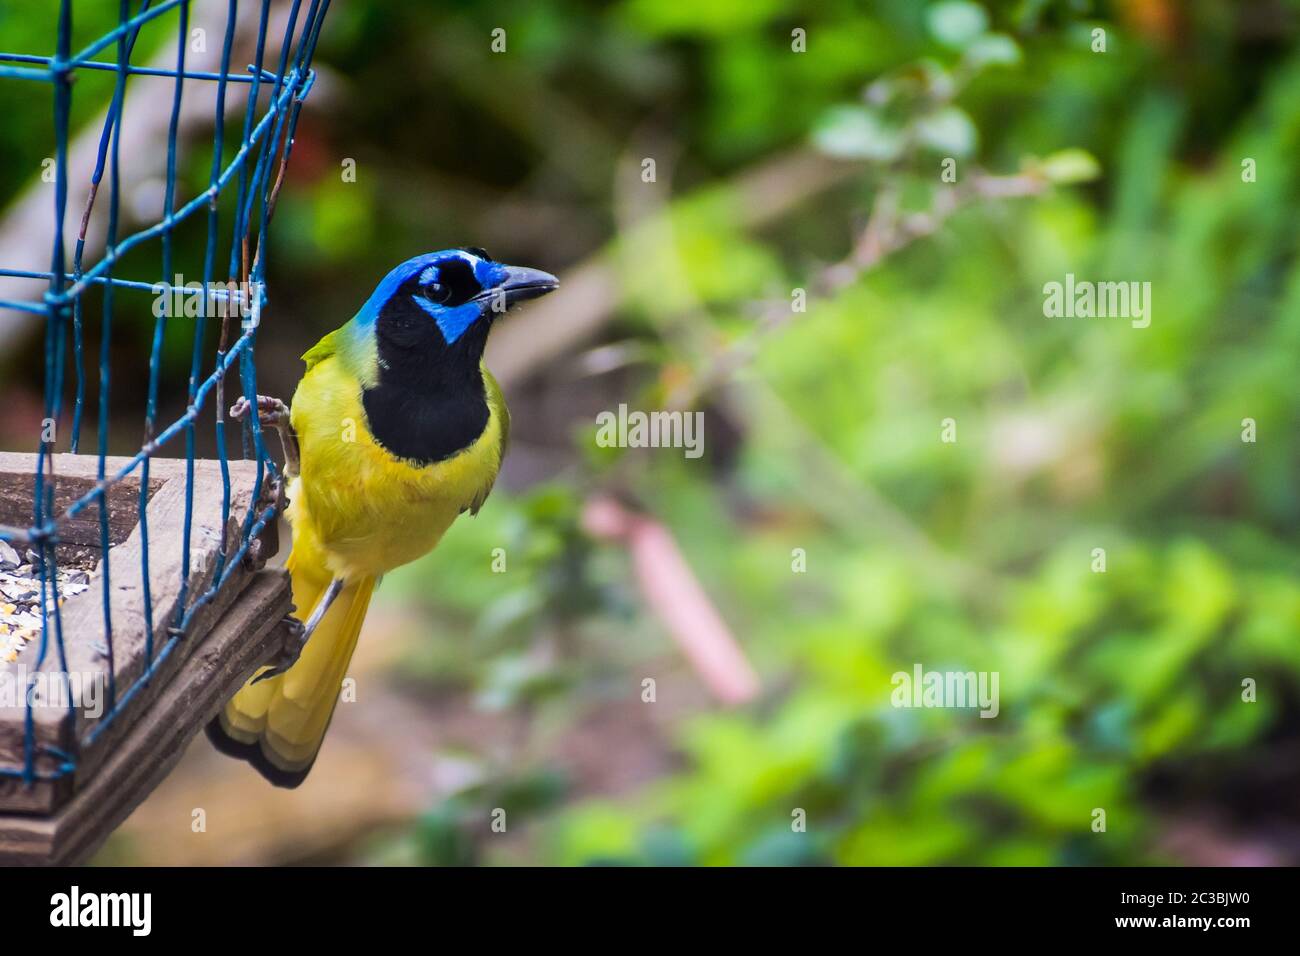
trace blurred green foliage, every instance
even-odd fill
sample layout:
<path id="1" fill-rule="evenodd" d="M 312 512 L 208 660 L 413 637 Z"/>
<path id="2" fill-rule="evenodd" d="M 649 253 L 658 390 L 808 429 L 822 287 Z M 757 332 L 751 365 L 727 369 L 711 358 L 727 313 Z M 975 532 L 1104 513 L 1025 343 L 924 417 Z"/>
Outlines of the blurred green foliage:
<path id="1" fill-rule="evenodd" d="M 1294 468 L 1296 243 L 1291 217 L 1300 185 L 1289 156 L 1299 119 L 1294 30 L 1284 16 L 1267 42 L 1233 32 L 1220 5 L 1144 5 L 1172 17 L 1173 39 L 1120 3 L 1121 23 L 1073 4 L 882 4 L 870 16 L 836 4 L 802 17 L 786 4 L 689 5 L 627 3 L 608 30 L 628 23 L 650 41 L 683 43 L 702 78 L 690 115 L 708 116 L 709 133 L 683 126 L 683 149 L 721 175 L 739 151 L 757 155 L 798 128 L 819 149 L 862 163 L 858 223 L 876 189 L 901 186 L 916 209 L 930 205 L 941 156 L 1002 173 L 1038 169 L 1061 187 L 1035 199 L 977 205 L 771 334 L 747 373 L 763 383 L 733 465 L 710 474 L 666 455 L 644 455 L 630 472 L 588 454 L 589 479 L 627 485 L 673 528 L 764 675 L 769 691 L 759 706 L 687 718 L 673 737 L 685 768 L 637 791 L 534 812 L 525 859 L 552 863 L 853 864 L 1090 864 L 1170 861 L 1166 840 L 1182 813 L 1213 807 L 1228 831 L 1267 841 L 1251 816 L 1263 796 L 1222 782 L 1250 778 L 1293 733 L 1300 659 Z M 666 345 L 664 364 L 707 365 L 708 349 L 681 325 L 705 315 L 724 341 L 748 330 L 755 300 L 808 284 L 816 258 L 840 255 L 852 232 L 822 208 L 795 212 L 788 230 L 824 232 L 807 247 L 742 232 L 725 216 L 692 213 L 690 199 L 675 208 L 670 246 L 620 255 L 633 335 Z M 920 662 L 936 670 L 999 671 L 1003 710 L 993 721 L 968 710 L 899 710 L 890 706 L 891 674 Z M 1154 322 L 1141 331 L 1121 319 L 1044 319 L 1042 285 L 1065 276 L 1152 282 Z M 410 572 L 435 604 L 452 600 L 460 584 L 430 585 L 471 555 L 444 549 Z M 610 652 L 593 640 L 554 668 L 591 672 L 590 657 Z M 808 55 L 784 55 L 790 24 L 808 24 Z M 1208 72 L 1252 59 L 1245 71 L 1214 82 Z M 521 851 L 483 848 L 476 859 L 518 859 Z M 1187 48 L 1215 48 L 1214 64 L 1187 60 Z M 807 574 L 790 573 L 794 547 L 808 552 Z M 1243 678 L 1259 681 L 1258 702 L 1242 702 Z M 1243 418 L 1258 421 L 1259 442 L 1242 442 Z M 940 442 L 941 421 L 957 421 L 958 442 Z M 617 649 L 630 674 L 645 650 Z M 1107 53 L 1091 50 L 1096 25 L 1107 30 Z M 1257 161 L 1258 181 L 1243 182 L 1242 158 Z M 854 55 L 820 54 L 845 36 Z M 1094 808 L 1106 810 L 1106 833 L 1093 832 Z M 487 601 L 486 622 L 514 597 Z M 610 627 L 599 601 L 587 616 Z M 577 722 L 583 707 L 558 697 Z"/>

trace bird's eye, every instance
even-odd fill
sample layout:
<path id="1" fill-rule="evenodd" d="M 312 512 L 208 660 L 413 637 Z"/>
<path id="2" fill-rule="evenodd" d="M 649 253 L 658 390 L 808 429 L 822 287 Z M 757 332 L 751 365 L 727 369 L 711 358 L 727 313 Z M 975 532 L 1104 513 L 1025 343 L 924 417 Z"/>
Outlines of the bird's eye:
<path id="1" fill-rule="evenodd" d="M 482 291 L 482 286 L 477 280 L 469 263 L 458 255 L 444 260 L 421 275 L 419 293 L 429 302 L 450 308 L 458 307 Z"/>
<path id="2" fill-rule="evenodd" d="M 432 301 L 439 304 L 446 304 L 451 297 L 452 293 L 451 287 L 437 282 L 429 283 L 424 286 L 424 294 Z"/>

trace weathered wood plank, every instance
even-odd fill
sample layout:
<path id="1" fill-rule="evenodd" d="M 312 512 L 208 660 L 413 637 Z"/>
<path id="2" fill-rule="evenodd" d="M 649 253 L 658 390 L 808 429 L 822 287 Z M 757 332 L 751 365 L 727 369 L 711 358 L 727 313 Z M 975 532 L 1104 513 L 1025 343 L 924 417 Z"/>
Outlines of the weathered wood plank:
<path id="1" fill-rule="evenodd" d="M 217 620 L 245 585 L 253 569 L 236 564 L 226 583 L 194 617 L 187 636 L 168 646 L 181 597 L 182 541 L 187 482 L 184 461 L 157 459 L 151 463 L 150 483 L 160 482 L 146 509 L 152 620 L 146 629 L 143 566 L 146 530 L 138 525 L 121 544 L 111 549 L 108 560 L 114 681 L 119 695 L 125 694 L 148 668 L 147 635 L 152 632 L 155 668 L 147 684 L 142 685 L 91 743 L 87 738 L 103 717 L 89 715 L 93 680 L 99 680 L 101 694 L 109 672 L 105 650 L 110 632 L 103 617 L 102 562 L 89 590 L 67 601 L 61 612 L 67 673 L 79 676 L 83 692 L 70 716 L 66 707 L 39 694 L 32 714 L 37 743 L 77 754 L 78 769 L 73 781 L 39 782 L 29 787 L 11 779 L 0 780 L 0 810 L 47 814 L 69 798 L 70 792 L 93 775 L 134 723 L 166 688 L 196 646 L 195 639 Z M 195 462 L 191 535 L 191 567 L 186 589 L 188 603 L 209 590 L 215 576 L 222 537 L 222 477 L 217 462 Z M 0 706 L 0 766 L 22 766 L 25 708 Z M 232 544 L 249 505 L 257 471 L 255 462 L 230 462 L 232 527 L 226 532 Z M 55 456 L 55 471 L 72 478 L 95 466 L 93 457 Z M 40 642 L 31 642 L 11 667 L 19 672 L 36 673 Z M 41 671 L 64 670 L 51 641 Z M 264 557 L 275 552 L 273 525 L 262 548 Z M 54 770 L 58 761 L 49 756 L 38 761 L 39 769 Z M 0 467 L 14 467 L 13 456 L 3 457 Z M 28 456 L 27 470 L 34 467 L 33 456 Z M 119 459 L 108 467 L 122 467 Z"/>
<path id="2" fill-rule="evenodd" d="M 0 813 L 0 865 L 73 864 L 83 861 L 141 803 L 174 766 L 192 739 L 217 712 L 227 698 L 280 649 L 287 631 L 282 622 L 290 607 L 288 575 L 281 569 L 265 569 L 253 575 L 250 583 L 217 624 L 195 643 L 194 652 L 162 690 L 146 716 L 118 741 L 96 772 L 65 806 L 49 817 Z"/>
<path id="3" fill-rule="evenodd" d="M 35 456 L 0 452 L 0 524 L 26 528 L 32 523 L 35 479 Z M 110 547 L 122 544 L 137 524 L 140 480 L 134 475 L 109 488 L 105 497 L 107 502 Z M 93 456 L 74 456 L 79 460 L 72 471 L 61 470 L 73 456 L 55 456 L 56 471 L 52 481 L 54 492 L 54 514 L 61 514 L 73 503 L 95 488 L 97 476 L 92 466 L 89 474 L 85 474 L 84 459 L 93 464 L 98 460 Z M 60 543 L 57 555 L 60 560 L 67 560 L 75 553 L 85 550 L 101 551 L 99 507 L 92 507 L 65 522 L 60 530 Z M 171 475 L 171 469 L 166 469 L 163 475 L 150 475 L 150 496 L 158 490 Z M 127 458 L 106 459 L 108 474 L 124 466 Z"/>

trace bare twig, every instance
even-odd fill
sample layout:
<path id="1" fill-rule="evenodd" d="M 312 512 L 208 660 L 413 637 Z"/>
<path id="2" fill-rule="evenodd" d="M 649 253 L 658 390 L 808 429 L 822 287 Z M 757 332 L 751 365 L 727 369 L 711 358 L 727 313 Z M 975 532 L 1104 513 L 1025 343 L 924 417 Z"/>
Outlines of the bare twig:
<path id="1" fill-rule="evenodd" d="M 944 187 L 937 191 L 932 209 L 904 216 L 898 214 L 896 197 L 889 189 L 882 189 L 867 228 L 847 259 L 823 273 L 823 283 L 832 291 L 851 283 L 886 257 L 919 239 L 932 235 L 954 214 L 965 207 L 981 202 L 1031 196 L 1044 192 L 1051 183 L 1037 172 L 1002 176 L 978 172 L 968 176 L 964 184 Z"/>
<path id="2" fill-rule="evenodd" d="M 631 554 L 636 580 L 649 609 L 660 620 L 706 686 L 721 700 L 733 705 L 751 700 L 759 691 L 759 678 L 679 548 L 671 531 L 663 524 L 646 515 L 634 513 L 610 497 L 595 497 L 585 504 L 582 525 L 591 535 L 624 544 Z"/>
<path id="3" fill-rule="evenodd" d="M 1030 173 L 1002 176 L 975 172 L 962 187 L 948 187 L 937 192 L 933 209 L 923 213 L 899 215 L 897 190 L 884 185 L 877 194 L 868 222 L 848 257 L 824 270 L 814 286 L 824 294 L 832 294 L 857 280 L 889 256 L 916 241 L 935 234 L 949 218 L 963 208 L 986 201 L 1035 195 L 1045 191 L 1049 184 L 1043 177 Z M 674 390 L 667 404 L 671 409 L 684 409 L 696 404 L 701 396 L 728 382 L 756 357 L 765 339 L 788 324 L 797 314 L 784 299 L 765 309 L 754 329 L 717 353 L 697 375 Z"/>
<path id="4" fill-rule="evenodd" d="M 721 391 L 730 416 L 740 422 L 781 422 L 781 433 L 790 435 L 790 454 L 805 465 L 807 499 L 828 519 L 859 534 L 886 534 L 947 585 L 969 596 L 992 599 L 998 592 L 995 578 L 986 571 L 949 554 L 872 485 L 851 471 L 769 386 L 739 374 L 754 360 L 765 340 L 799 314 L 784 300 L 763 311 L 753 331 L 714 353 L 700 371 L 670 393 L 665 404 L 671 410 L 690 408 L 709 392 Z M 824 295 L 834 294 L 913 242 L 935 234 L 951 216 L 963 208 L 978 203 L 1041 193 L 1049 187 L 1047 179 L 1032 173 L 1001 176 L 978 172 L 968 175 L 964 185 L 939 189 L 931 209 L 922 213 L 901 214 L 896 190 L 888 184 L 880 189 L 862 233 L 846 259 L 825 269 L 814 281 L 814 288 Z M 680 335 L 686 323 L 674 323 L 667 333 Z M 627 470 L 620 466 L 611 479 L 616 482 L 626 477 Z M 658 238 L 671 246 L 671 233 Z M 654 218 L 663 230 L 666 216 Z M 696 303 L 695 311 L 704 312 L 703 305 Z"/>
<path id="5" fill-rule="evenodd" d="M 611 243 L 564 274 L 561 289 L 496 328 L 489 343 L 487 362 L 500 382 L 508 387 L 592 337 L 615 315 L 620 303 L 620 286 L 613 258 L 616 245 Z M 691 201 L 714 195 L 727 201 L 741 228 L 756 228 L 767 224 L 806 201 L 843 182 L 860 171 L 856 165 L 831 160 L 809 150 L 799 150 L 761 163 L 728 182 L 699 189 L 685 200 Z"/>

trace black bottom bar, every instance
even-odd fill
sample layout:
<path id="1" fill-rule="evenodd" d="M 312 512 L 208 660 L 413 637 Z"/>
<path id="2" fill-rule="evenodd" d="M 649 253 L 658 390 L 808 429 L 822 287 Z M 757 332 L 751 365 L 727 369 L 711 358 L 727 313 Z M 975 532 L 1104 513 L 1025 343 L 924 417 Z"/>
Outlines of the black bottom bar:
<path id="1" fill-rule="evenodd" d="M 134 938 L 203 941 L 205 948 L 225 940 L 249 942 L 373 939 L 376 932 L 446 936 L 497 941 L 502 929 L 534 927 L 538 946 L 558 930 L 562 938 L 619 932 L 644 938 L 671 931 L 673 939 L 725 937 L 730 943 L 780 930 L 811 939 L 830 933 L 866 941 L 900 929 L 919 942 L 964 939 L 970 942 L 1061 941 L 1103 935 L 1148 940 L 1201 938 L 1231 945 L 1245 934 L 1287 932 L 1297 920 L 1295 871 L 1222 869 L 639 870 L 627 869 L 542 870 L 240 869 L 157 869 L 9 870 L 0 873 L 6 941 L 37 934 L 55 939 L 75 933 L 131 943 Z"/>

